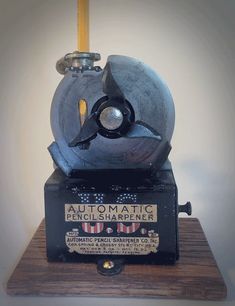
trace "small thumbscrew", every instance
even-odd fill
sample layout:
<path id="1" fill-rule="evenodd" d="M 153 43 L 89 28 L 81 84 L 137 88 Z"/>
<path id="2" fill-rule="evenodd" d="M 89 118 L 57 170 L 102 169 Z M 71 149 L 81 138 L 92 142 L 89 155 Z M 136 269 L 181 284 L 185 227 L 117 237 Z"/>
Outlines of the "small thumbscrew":
<path id="1" fill-rule="evenodd" d="M 187 215 L 191 215 L 192 213 L 192 206 L 190 202 L 185 203 L 187 204 L 182 205 L 178 205 L 178 213 L 182 213 L 183 212 L 187 214 Z"/>

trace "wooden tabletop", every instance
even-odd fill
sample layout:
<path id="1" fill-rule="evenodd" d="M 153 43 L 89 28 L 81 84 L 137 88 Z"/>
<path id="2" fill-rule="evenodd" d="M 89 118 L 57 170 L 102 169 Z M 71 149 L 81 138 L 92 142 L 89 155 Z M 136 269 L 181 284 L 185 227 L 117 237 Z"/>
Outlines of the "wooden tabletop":
<path id="1" fill-rule="evenodd" d="M 145 298 L 149 297 L 153 298 L 158 297 L 188 299 L 213 300 L 220 300 L 226 298 L 226 287 L 204 234 L 200 224 L 198 220 L 194 218 L 180 218 L 179 222 L 180 244 L 180 259 L 175 266 L 131 265 L 127 265 L 121 274 L 114 276 L 103 276 L 96 272 L 96 264 L 68 263 L 48 263 L 46 258 L 45 247 L 45 226 L 43 220 L 40 225 L 7 284 L 7 291 L 9 295 L 57 296 L 95 296 L 118 297 L 140 297 Z"/>

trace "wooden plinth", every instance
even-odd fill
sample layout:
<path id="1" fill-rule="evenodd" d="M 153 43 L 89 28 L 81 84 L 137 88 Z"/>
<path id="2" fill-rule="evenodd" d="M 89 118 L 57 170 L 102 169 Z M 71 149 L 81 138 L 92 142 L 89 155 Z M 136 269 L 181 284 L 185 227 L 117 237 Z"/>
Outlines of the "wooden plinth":
<path id="1" fill-rule="evenodd" d="M 114 276 L 103 276 L 97 273 L 96 264 L 62 263 L 48 263 L 46 258 L 45 249 L 45 226 L 43 221 L 40 225 L 24 254 L 7 284 L 7 291 L 9 295 L 72 296 L 95 296 L 118 297 L 140 297 L 144 298 L 151 297 L 159 297 L 188 299 L 220 300 L 226 298 L 226 287 L 217 266 L 202 229 L 198 220 L 193 218 L 183 218 L 179 220 L 180 243 L 180 259 L 175 266 L 127 265 L 121 274 Z"/>

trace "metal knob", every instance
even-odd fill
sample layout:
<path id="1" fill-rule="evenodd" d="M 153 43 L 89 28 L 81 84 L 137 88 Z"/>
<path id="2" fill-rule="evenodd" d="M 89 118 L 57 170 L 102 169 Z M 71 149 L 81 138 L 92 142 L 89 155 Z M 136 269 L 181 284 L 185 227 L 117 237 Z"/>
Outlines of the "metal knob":
<path id="1" fill-rule="evenodd" d="M 192 213 L 192 206 L 190 202 L 185 203 L 187 204 L 182 205 L 178 205 L 178 213 L 186 213 L 187 215 L 191 215 Z"/>
<path id="2" fill-rule="evenodd" d="M 119 128 L 122 125 L 123 121 L 123 115 L 121 111 L 118 108 L 110 106 L 108 107 L 106 107 L 101 113 L 99 119 L 102 126 L 108 130 L 115 130 Z"/>

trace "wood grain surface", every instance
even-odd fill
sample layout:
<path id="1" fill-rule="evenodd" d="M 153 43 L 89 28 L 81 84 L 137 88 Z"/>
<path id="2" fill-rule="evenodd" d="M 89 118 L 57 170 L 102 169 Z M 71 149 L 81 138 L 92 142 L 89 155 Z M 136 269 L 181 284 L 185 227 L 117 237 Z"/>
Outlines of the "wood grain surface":
<path id="1" fill-rule="evenodd" d="M 72 296 L 95 296 L 118 297 L 140 297 L 145 298 L 150 297 L 211 300 L 220 300 L 226 298 L 226 287 L 208 244 L 200 224 L 198 220 L 194 218 L 180 218 L 179 222 L 180 242 L 180 259 L 175 266 L 127 265 L 121 274 L 114 276 L 103 276 L 97 273 L 95 264 L 67 263 L 48 263 L 46 258 L 45 247 L 45 227 L 44 222 L 41 223 L 20 261 L 7 284 L 7 291 L 9 295 Z"/>

